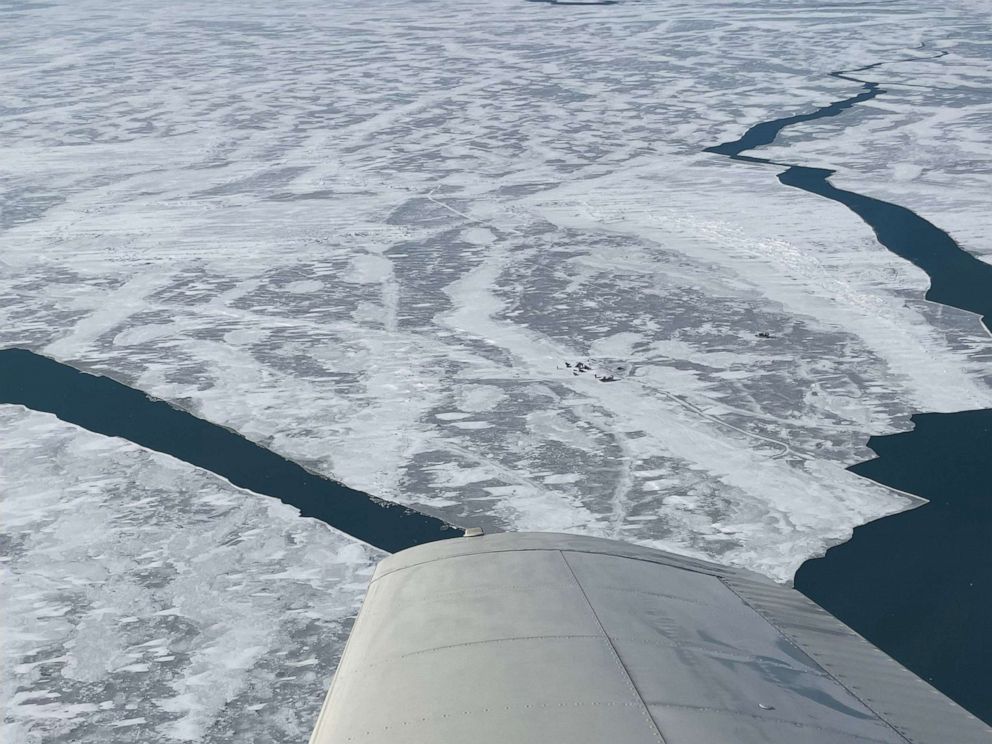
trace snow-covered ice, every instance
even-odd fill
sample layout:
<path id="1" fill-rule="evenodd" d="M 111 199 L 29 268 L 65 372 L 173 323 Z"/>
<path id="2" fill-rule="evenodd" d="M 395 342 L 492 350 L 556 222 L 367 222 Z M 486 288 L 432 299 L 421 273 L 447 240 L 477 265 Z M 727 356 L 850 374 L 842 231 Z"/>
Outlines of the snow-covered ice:
<path id="1" fill-rule="evenodd" d="M 878 245 L 867 226 L 840 205 L 781 186 L 771 166 L 733 162 L 703 149 L 733 139 L 758 122 L 804 112 L 858 93 L 858 86 L 828 73 L 884 62 L 863 75 L 887 92 L 839 116 L 790 128 L 761 156 L 836 169 L 835 184 L 914 208 L 978 256 L 989 257 L 992 118 L 985 2 L 629 2 L 581 6 L 502 0 L 470 6 L 450 2 L 114 3 L 81 0 L 0 5 L 0 140 L 4 143 L 0 205 L 0 344 L 25 346 L 147 390 L 352 486 L 469 527 L 562 530 L 615 537 L 746 566 L 782 580 L 860 523 L 909 507 L 911 500 L 844 470 L 869 456 L 867 437 L 907 428 L 911 413 L 992 407 L 989 378 L 992 343 L 974 315 L 924 302 L 927 276 Z M 7 417 L 9 436 L 25 441 L 28 422 Z M 109 521 L 97 537 L 112 541 L 116 528 Z"/>
<path id="2" fill-rule="evenodd" d="M 0 739 L 11 744 L 126 741 L 157 742 L 304 741 L 309 734 L 379 551 L 346 537 L 274 500 L 237 489 L 215 476 L 130 443 L 82 431 L 51 416 L 0 405 L 0 588 L 4 600 L 0 616 L 0 698 L 4 714 Z"/>
<path id="3" fill-rule="evenodd" d="M 497 1 L 467 12 L 443 3 L 224 5 L 124 3 L 109 13 L 86 1 L 7 7 L 1 78 L 8 103 L 0 132 L 7 144 L 0 342 L 27 346 L 167 398 L 348 484 L 465 524 L 611 535 L 742 564 L 782 579 L 860 522 L 907 507 L 908 500 L 843 471 L 868 456 L 866 437 L 906 427 L 910 412 L 989 407 L 987 336 L 972 315 L 923 302 L 927 277 L 877 244 L 864 224 L 842 207 L 778 185 L 773 168 L 736 163 L 702 151 L 765 119 L 805 111 L 858 90 L 827 72 L 920 55 L 866 72 L 889 92 L 836 118 L 788 129 L 772 154 L 840 167 L 839 182 L 901 167 L 892 187 L 945 203 L 979 254 L 990 217 L 979 205 L 985 189 L 988 96 L 977 93 L 989 62 L 969 3 L 917 4 L 899 12 L 877 5 L 669 4 L 636 3 L 583 7 Z M 620 371 L 609 385 L 564 366 L 579 360 Z M 666 485 L 639 473 L 665 469 Z M 886 142 L 876 157 L 865 141 Z"/>

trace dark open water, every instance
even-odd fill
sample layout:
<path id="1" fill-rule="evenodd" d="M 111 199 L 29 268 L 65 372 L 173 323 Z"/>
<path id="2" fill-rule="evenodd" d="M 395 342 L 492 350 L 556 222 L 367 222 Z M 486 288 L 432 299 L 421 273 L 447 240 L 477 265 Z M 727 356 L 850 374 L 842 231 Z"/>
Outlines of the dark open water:
<path id="1" fill-rule="evenodd" d="M 856 528 L 852 540 L 830 549 L 824 558 L 805 562 L 794 579 L 797 588 L 896 659 L 980 717 L 992 724 L 992 643 L 989 639 L 992 622 L 992 411 L 982 410 L 943 414 L 917 414 L 913 431 L 869 439 L 869 445 L 879 457 L 850 468 L 853 472 L 930 500 L 924 506 Z"/>
<path id="2" fill-rule="evenodd" d="M 992 644 L 988 641 L 992 606 L 992 410 L 914 416 L 914 431 L 868 440 L 879 458 L 851 467 L 858 474 L 931 500 L 928 505 L 857 528 L 852 540 L 803 565 L 795 578 L 796 587 L 912 670 L 992 724 Z M 389 504 L 319 476 L 234 433 L 107 378 L 90 375 L 23 349 L 0 350 L 0 403 L 12 403 L 47 412 L 97 433 L 124 438 L 211 471 L 239 486 L 274 497 L 353 536 L 390 552 L 459 534 L 457 530 L 430 516 Z M 885 92 L 875 83 L 857 80 L 840 71 L 832 76 L 861 83 L 863 92 L 815 111 L 757 124 L 736 141 L 707 149 L 733 159 L 781 167 L 780 183 L 843 204 L 865 221 L 883 246 L 923 269 L 931 278 L 928 300 L 974 312 L 988 319 L 992 314 L 992 267 L 968 254 L 944 231 L 904 207 L 836 187 L 828 180 L 834 171 L 773 162 L 741 154 L 772 141 L 787 126 L 834 116 Z"/>
<path id="3" fill-rule="evenodd" d="M 424 514 L 374 499 L 369 495 L 317 475 L 234 432 L 173 407 L 106 377 L 91 375 L 24 349 L 0 349 L 0 403 L 18 404 L 34 410 L 52 413 L 61 419 L 100 434 L 123 438 L 215 473 L 239 487 L 276 498 L 301 510 L 301 515 L 317 518 L 333 527 L 384 550 L 393 552 L 431 541 L 458 536 L 462 532 Z"/>
<path id="4" fill-rule="evenodd" d="M 992 410 L 916 415 L 914 431 L 869 440 L 879 458 L 851 467 L 854 472 L 931 500 L 928 505 L 857 528 L 851 541 L 830 549 L 825 558 L 806 562 L 797 574 L 795 586 L 896 658 L 980 716 L 989 719 L 989 673 L 992 650 L 987 639 L 992 610 L 992 487 Z M 458 535 L 461 531 L 421 513 L 379 501 L 370 496 L 314 474 L 239 435 L 105 377 L 91 375 L 24 349 L 0 349 L 0 401 L 46 412 L 96 433 L 120 437 L 211 471 L 244 488 L 279 499 L 336 528 L 389 552 Z"/>
<path id="5" fill-rule="evenodd" d="M 856 528 L 852 540 L 830 549 L 823 558 L 806 561 L 795 577 L 794 586 L 923 678 L 987 722 L 992 723 L 992 568 L 992 410 L 914 415 L 914 430 L 868 440 L 878 458 L 848 468 L 859 475 L 930 500 L 925 506 Z M 925 297 L 930 301 L 974 312 L 989 326 L 992 315 L 992 266 L 964 251 L 949 234 L 907 208 L 834 186 L 829 179 L 836 172 L 743 155 L 747 151 L 770 143 L 788 126 L 839 115 L 853 106 L 886 93 L 878 84 L 849 77 L 850 72 L 835 72 L 832 77 L 860 83 L 863 92 L 808 113 L 760 123 L 748 129 L 741 138 L 705 150 L 736 160 L 779 167 L 778 180 L 783 184 L 839 203 L 850 209 L 870 227 L 881 245 L 927 272 L 931 285 Z M 878 68 L 879 63 L 852 72 Z"/>

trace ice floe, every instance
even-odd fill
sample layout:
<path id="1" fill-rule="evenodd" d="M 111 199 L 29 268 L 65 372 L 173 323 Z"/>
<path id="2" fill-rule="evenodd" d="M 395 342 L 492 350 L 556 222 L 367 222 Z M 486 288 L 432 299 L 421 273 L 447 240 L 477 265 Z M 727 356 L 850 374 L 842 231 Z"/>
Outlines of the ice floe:
<path id="1" fill-rule="evenodd" d="M 121 729 L 139 727 L 141 742 L 299 741 L 307 738 L 374 564 L 383 555 L 270 498 L 236 489 L 223 480 L 168 457 L 70 426 L 51 416 L 0 405 L 0 481 L 2 488 L 0 587 L 3 596 L 0 694 L 4 702 L 3 739 L 14 743 L 131 741 Z"/>
<path id="2" fill-rule="evenodd" d="M 142 388 L 357 488 L 466 524 L 496 529 L 555 529 L 611 536 L 743 565 L 786 581 L 803 560 L 846 538 L 855 525 L 911 506 L 911 499 L 853 475 L 844 467 L 870 456 L 867 437 L 908 427 L 911 413 L 990 407 L 990 339 L 973 315 L 925 302 L 926 275 L 880 246 L 864 223 L 838 204 L 782 187 L 771 165 L 734 163 L 703 149 L 736 138 L 757 122 L 805 112 L 858 93 L 858 84 L 828 74 L 881 63 L 859 74 L 887 92 L 838 116 L 788 128 L 761 157 L 836 169 L 836 184 L 913 208 L 986 260 L 991 253 L 989 52 L 974 2 L 891 4 L 628 2 L 584 7 L 500 0 L 466 8 L 450 3 L 123 4 L 109 14 L 95 0 L 32 3 L 0 7 L 4 169 L 0 222 L 0 344 L 28 347 Z M 158 708 L 122 710 L 112 698 L 40 681 L 14 710 L 28 733 L 105 714 L 119 737 L 217 737 L 234 725 L 218 700 L 232 694 L 250 711 L 283 680 L 310 673 L 304 652 L 260 673 L 257 665 L 294 645 L 272 618 L 283 599 L 228 592 L 221 575 L 204 575 L 205 613 L 224 613 L 223 602 L 258 602 L 263 619 L 180 648 L 142 644 L 201 628 L 209 619 L 134 577 L 77 619 L 73 611 L 96 579 L 76 574 L 16 593 L 38 616 L 38 658 L 85 680 L 127 675 Z M 130 521 L 178 491 L 184 500 L 235 498 L 204 475 L 7 410 L 5 446 L 26 447 L 33 436 L 71 453 L 90 447 L 117 466 L 105 473 L 72 454 L 61 471 L 28 457 L 5 462 L 3 487 L 18 483 L 33 519 L 56 521 L 20 559 L 43 567 L 79 545 L 79 520 L 90 514 L 87 539 L 143 577 L 175 565 L 208 572 L 191 557 L 218 536 L 212 520 L 187 514 L 191 526 L 148 527 L 161 546 L 139 560 Z M 325 555 L 326 595 L 301 589 L 296 601 L 337 628 L 354 605 L 368 553 L 238 494 L 231 519 L 259 545 L 211 547 L 222 565 L 246 551 L 284 551 L 271 575 L 310 565 L 305 554 Z M 299 739 L 302 719 L 284 709 L 262 719 Z M 77 516 L 54 505 L 68 494 L 88 504 Z M 315 658 L 330 665 L 339 639 L 333 632 Z M 307 531 L 297 547 L 271 547 L 294 528 Z M 238 687 L 256 671 L 267 680 Z"/>

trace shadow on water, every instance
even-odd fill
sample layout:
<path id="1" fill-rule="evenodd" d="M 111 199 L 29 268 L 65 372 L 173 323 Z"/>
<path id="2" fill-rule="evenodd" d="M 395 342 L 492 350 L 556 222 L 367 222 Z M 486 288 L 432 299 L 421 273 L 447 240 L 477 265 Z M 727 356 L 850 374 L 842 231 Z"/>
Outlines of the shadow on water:
<path id="1" fill-rule="evenodd" d="M 824 557 L 805 562 L 795 577 L 794 586 L 929 682 L 991 724 L 992 718 L 992 647 L 987 640 L 992 604 L 992 410 L 914 415 L 915 430 L 868 440 L 878 458 L 849 468 L 852 472 L 931 501 L 922 507 L 858 527 L 850 541 L 830 549 Z M 872 229 L 880 245 L 925 271 L 931 282 L 926 299 L 979 314 L 988 329 L 992 315 L 992 266 L 964 251 L 947 233 L 907 208 L 834 186 L 829 180 L 835 171 L 777 162 L 742 153 L 773 142 L 783 128 L 836 115 L 886 92 L 876 84 L 848 76 L 886 64 L 878 63 L 855 70 L 832 73 L 833 77 L 860 83 L 864 91 L 809 113 L 772 120 L 751 127 L 737 140 L 705 149 L 735 160 L 784 168 L 777 176 L 780 183 L 845 205 Z M 936 57 L 896 60 L 900 62 L 931 60 Z"/>
<path id="2" fill-rule="evenodd" d="M 123 438 L 148 449 L 164 453 L 221 476 L 237 486 L 278 499 L 300 510 L 302 515 L 318 519 L 331 526 L 386 551 L 393 552 L 427 542 L 454 537 L 461 533 L 438 519 L 376 499 L 367 494 L 319 476 L 225 428 L 199 418 L 106 377 L 88 374 L 25 349 L 0 349 L 0 403 L 18 404 L 34 410 L 52 413 L 62 420 L 100 434 Z"/>

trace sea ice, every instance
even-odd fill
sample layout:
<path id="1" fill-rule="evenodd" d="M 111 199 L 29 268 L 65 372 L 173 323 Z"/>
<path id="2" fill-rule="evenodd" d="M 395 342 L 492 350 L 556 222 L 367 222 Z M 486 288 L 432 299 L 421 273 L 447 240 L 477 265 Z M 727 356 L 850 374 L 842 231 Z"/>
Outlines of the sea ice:
<path id="1" fill-rule="evenodd" d="M 977 19 L 989 5 L 963 0 L 906 3 L 642 2 L 576 6 L 503 0 L 465 6 L 450 2 L 116 3 L 112 13 L 95 0 L 53 1 L 0 6 L 0 134 L 5 144 L 0 220 L 0 345 L 20 345 L 116 378 L 210 419 L 346 484 L 465 525 L 501 529 L 553 529 L 616 537 L 749 567 L 781 580 L 863 522 L 910 507 L 912 499 L 853 475 L 844 467 L 871 456 L 867 437 L 907 428 L 912 412 L 990 408 L 990 339 L 974 315 L 925 302 L 926 275 L 878 245 L 867 226 L 842 206 L 779 185 L 775 166 L 734 162 L 703 149 L 736 138 L 757 122 L 810 111 L 858 93 L 859 84 L 828 73 L 882 63 L 853 77 L 878 82 L 887 92 L 836 117 L 790 127 L 760 157 L 837 169 L 836 184 L 914 208 L 987 261 L 991 249 L 989 48 Z M 270 648 L 292 646 L 245 622 L 240 667 L 219 668 L 215 657 L 240 658 L 210 638 L 200 667 L 184 667 L 147 694 L 163 706 L 119 713 L 119 736 L 214 735 L 219 691 L 236 689 Z M 92 675 L 127 674 L 140 681 L 175 663 L 131 647 L 170 635 L 107 633 L 107 654 L 74 660 L 71 633 L 102 640 L 102 614 L 73 615 L 60 578 L 37 611 L 50 613 L 52 663 Z M 323 565 L 351 589 L 300 596 L 300 606 L 333 624 L 352 610 L 369 553 L 311 525 L 329 546 L 286 551 L 272 575 L 311 565 L 309 551 L 357 551 Z M 80 447 L 116 447 L 154 466 L 157 503 L 192 483 L 227 494 L 209 478 L 19 413 L 5 412 L 9 443 L 51 438 Z M 113 511 L 92 538 L 109 550 L 145 501 L 128 497 L 126 475 L 89 464 L 93 507 Z M 18 704 L 20 724 L 33 731 L 110 699 L 39 684 L 39 696 Z M 39 482 L 37 520 L 82 476 L 27 460 L 5 462 L 5 482 Z M 102 606 L 127 629 L 166 591 L 134 581 Z M 218 535 L 206 519 L 166 539 L 148 560 L 194 566 L 184 534 Z M 278 540 L 290 524 L 239 493 L 256 541 Z M 298 733 L 296 712 L 282 711 L 264 723 Z M 55 542 L 36 545 L 21 558 L 44 567 Z M 331 633 L 320 662 L 326 670 L 341 636 Z M 271 680 L 311 673 L 283 664 Z M 243 705 L 264 704 L 267 681 Z"/>
<path id="2" fill-rule="evenodd" d="M 911 501 L 842 470 L 870 455 L 866 437 L 907 427 L 910 413 L 989 407 L 989 339 L 973 315 L 923 302 L 926 276 L 879 246 L 865 225 L 841 206 L 780 186 L 773 166 L 742 164 L 704 151 L 761 121 L 803 112 L 856 93 L 860 85 L 827 73 L 883 63 L 860 74 L 887 92 L 836 117 L 789 128 L 761 156 L 838 168 L 836 181 L 912 205 L 961 234 L 965 249 L 987 254 L 988 126 L 992 105 L 982 83 L 989 50 L 978 42 L 972 2 L 917 3 L 898 12 L 878 5 L 676 3 L 563 6 L 502 0 L 465 12 L 447 4 L 331 4 L 123 4 L 110 16 L 86 1 L 5 7 L 0 76 L 9 103 L 0 130 L 7 144 L 0 343 L 23 345 L 119 379 L 182 406 L 354 487 L 464 523 L 503 529 L 559 528 L 650 543 L 747 566 L 781 579 L 864 521 L 908 507 Z M 668 486 L 644 486 L 641 469 L 670 471 Z M 491 476 L 482 482 L 457 475 L 484 467 Z"/>
<path id="3" fill-rule="evenodd" d="M 82 431 L 51 416 L 0 405 L 0 525 L 2 610 L 0 682 L 4 742 L 39 743 L 294 741 L 304 741 L 309 734 L 379 551 L 341 534 L 275 500 L 244 491 L 188 465 L 122 441 Z"/>

